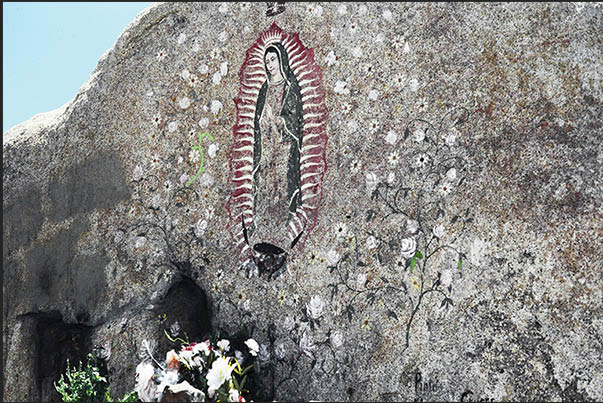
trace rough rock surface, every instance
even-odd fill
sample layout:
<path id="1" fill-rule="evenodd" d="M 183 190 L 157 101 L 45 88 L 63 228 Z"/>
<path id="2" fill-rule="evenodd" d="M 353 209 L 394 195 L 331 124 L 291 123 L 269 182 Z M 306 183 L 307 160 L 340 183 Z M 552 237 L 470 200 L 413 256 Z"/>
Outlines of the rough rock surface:
<path id="1" fill-rule="evenodd" d="M 14 127 L 3 135 L 3 400 L 33 401 L 58 399 L 51 385 L 63 359 L 83 357 L 94 344 L 109 349 L 112 390 L 117 396 L 134 388 L 137 352 L 144 338 L 164 343 L 163 329 L 177 320 L 191 338 L 202 338 L 212 326 L 232 333 L 245 328 L 264 346 L 258 371 L 264 385 L 258 398 L 270 400 L 492 400 L 603 401 L 603 314 L 602 119 L 602 9 L 598 3 L 420 3 L 286 3 L 284 12 L 267 17 L 266 3 L 159 3 L 140 13 L 100 61 L 92 76 L 68 105 Z M 288 256 L 288 271 L 274 280 L 246 276 L 229 234 L 229 215 L 225 207 L 233 189 L 230 167 L 240 70 L 248 50 L 274 22 L 285 32 L 296 32 L 305 47 L 313 49 L 329 114 L 322 197 L 313 233 Z"/>

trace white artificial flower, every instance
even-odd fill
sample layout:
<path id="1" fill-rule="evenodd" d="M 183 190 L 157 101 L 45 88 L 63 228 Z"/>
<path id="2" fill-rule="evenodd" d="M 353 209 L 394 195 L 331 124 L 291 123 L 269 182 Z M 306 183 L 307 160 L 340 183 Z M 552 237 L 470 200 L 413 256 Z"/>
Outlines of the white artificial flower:
<path id="1" fill-rule="evenodd" d="M 366 243 L 365 245 L 367 250 L 371 250 L 376 248 L 377 246 L 376 238 L 372 235 L 367 238 Z"/>
<path id="2" fill-rule="evenodd" d="M 371 100 L 375 101 L 377 100 L 379 96 L 379 92 L 377 90 L 373 89 L 369 91 L 368 98 Z"/>
<path id="3" fill-rule="evenodd" d="M 337 349 L 343 346 L 344 342 L 344 337 L 342 332 L 339 331 L 335 331 L 331 333 L 330 337 L 330 341 L 333 348 Z"/>
<path id="4" fill-rule="evenodd" d="M 374 191 L 377 185 L 378 179 L 376 174 L 372 172 L 367 172 L 365 177 L 365 181 L 368 193 L 370 193 Z"/>
<path id="5" fill-rule="evenodd" d="M 411 237 L 407 238 L 402 239 L 401 244 L 401 254 L 404 258 L 408 259 L 412 258 L 415 254 L 417 244 L 415 239 Z"/>
<path id="6" fill-rule="evenodd" d="M 445 229 L 443 224 L 441 222 L 440 224 L 433 228 L 433 233 L 437 238 L 442 239 L 445 235 Z"/>
<path id="7" fill-rule="evenodd" d="M 178 122 L 174 121 L 168 124 L 168 130 L 169 132 L 173 132 L 177 130 L 178 128 Z"/>
<path id="8" fill-rule="evenodd" d="M 259 346 L 257 342 L 252 338 L 251 338 L 246 341 L 245 342 L 245 346 L 246 344 L 249 349 L 249 351 L 252 356 L 257 356 L 257 354 L 259 350 Z"/>
<path id="9" fill-rule="evenodd" d="M 192 397 L 192 401 L 201 402 L 205 401 L 205 394 L 200 390 L 196 388 L 191 385 L 185 380 L 180 383 L 173 385 L 167 386 L 171 393 L 175 395 L 179 393 L 184 392 Z"/>
<path id="10" fill-rule="evenodd" d="M 239 393 L 237 389 L 231 388 L 229 392 L 229 402 L 238 402 L 240 397 Z"/>
<path id="11" fill-rule="evenodd" d="M 211 103 L 210 107 L 211 111 L 214 115 L 217 115 L 222 109 L 222 104 L 221 102 L 217 100 L 213 100 Z"/>
<path id="12" fill-rule="evenodd" d="M 345 81 L 337 80 L 334 87 L 334 92 L 337 94 L 341 94 L 348 95 L 350 92 L 348 87 L 347 89 L 347 84 Z"/>
<path id="13" fill-rule="evenodd" d="M 334 266 L 339 262 L 340 256 L 335 250 L 331 249 L 326 255 L 326 262 L 328 266 Z"/>
<path id="14" fill-rule="evenodd" d="M 222 62 L 220 66 L 220 73 L 222 76 L 226 76 L 228 71 L 228 62 L 226 61 L 224 62 Z"/>
<path id="15" fill-rule="evenodd" d="M 208 223 L 205 219 L 199 219 L 195 225 L 194 230 L 195 235 L 199 238 L 203 237 L 204 234 L 207 227 Z"/>
<path id="16" fill-rule="evenodd" d="M 222 351 L 227 352 L 230 350 L 230 341 L 226 339 L 221 339 L 223 340 L 218 341 L 217 345 Z"/>
<path id="17" fill-rule="evenodd" d="M 312 318 L 313 319 L 318 319 L 322 316 L 324 307 L 324 303 L 321 297 L 317 295 L 315 295 L 315 296 L 311 298 L 310 302 L 306 304 L 307 312 L 308 316 Z"/>
<path id="18" fill-rule="evenodd" d="M 194 163 L 198 162 L 200 158 L 200 153 L 198 149 L 193 149 L 189 152 L 188 157 L 189 155 L 189 160 Z"/>
<path id="19" fill-rule="evenodd" d="M 156 385 L 153 379 L 154 372 L 155 372 L 153 364 L 141 362 L 136 369 L 136 385 L 135 389 L 141 401 L 146 402 L 151 402 L 155 400 L 156 389 Z"/>
<path id="20" fill-rule="evenodd" d="M 399 160 L 399 155 L 398 151 L 394 151 L 389 155 L 388 159 L 389 163 L 394 166 L 398 164 Z"/>
<path id="21" fill-rule="evenodd" d="M 218 356 L 212 364 L 211 369 L 207 372 L 208 393 L 212 398 L 215 392 L 225 381 L 230 381 L 232 371 L 235 367 L 230 365 L 229 358 L 222 356 Z"/>
<path id="22" fill-rule="evenodd" d="M 157 388 L 157 394 L 163 394 L 165 387 L 177 384 L 178 383 L 179 377 L 178 370 L 174 369 L 169 370 L 164 370 L 161 375 L 160 379 L 160 383 Z M 154 399 L 149 401 L 156 401 Z"/>
<path id="23" fill-rule="evenodd" d="M 177 42 L 179 45 L 183 44 L 186 40 L 186 34 L 182 33 L 178 36 Z"/>
<path id="24" fill-rule="evenodd" d="M 387 134 L 385 138 L 385 140 L 388 144 L 393 145 L 397 140 L 397 134 L 393 131 L 390 130 Z"/>
<path id="25" fill-rule="evenodd" d="M 453 181 L 455 180 L 457 175 L 456 170 L 454 167 L 452 168 L 451 168 L 447 171 L 446 176 L 449 181 Z"/>
<path id="26" fill-rule="evenodd" d="M 190 73 L 188 70 L 189 69 L 185 69 L 181 72 L 181 75 L 182 79 L 187 80 L 188 80 L 191 74 Z"/>
<path id="27" fill-rule="evenodd" d="M 133 173 L 133 178 L 135 181 L 139 181 L 143 176 L 143 168 L 139 165 L 138 165 L 134 168 Z"/>
<path id="28" fill-rule="evenodd" d="M 213 84 L 217 85 L 221 82 L 222 76 L 220 72 L 219 71 L 213 74 L 212 80 Z"/>
<path id="29" fill-rule="evenodd" d="M 423 129 L 419 128 L 414 133 L 414 140 L 419 143 L 420 142 L 422 142 L 425 138 L 425 132 Z"/>
<path id="30" fill-rule="evenodd" d="M 198 123 L 201 128 L 205 128 L 208 127 L 209 123 L 209 119 L 204 117 L 205 118 L 201 118 Z"/>
<path id="31" fill-rule="evenodd" d="M 357 276 L 357 284 L 359 288 L 363 287 L 367 280 L 367 275 L 364 273 L 359 273 Z"/>
<path id="32" fill-rule="evenodd" d="M 201 74 L 207 74 L 209 71 L 209 66 L 205 64 L 201 64 L 198 69 Z"/>
<path id="33" fill-rule="evenodd" d="M 444 287 L 448 287 L 451 285 L 452 279 L 452 274 L 451 270 L 447 269 L 446 269 L 442 271 L 440 279 L 441 283 Z"/>
<path id="34" fill-rule="evenodd" d="M 218 149 L 218 145 L 216 143 L 212 143 L 208 148 L 208 155 L 212 158 L 214 158 L 216 155 Z"/>
<path id="35" fill-rule="evenodd" d="M 189 98 L 187 97 L 183 97 L 185 98 L 181 98 L 179 102 L 179 105 L 181 109 L 187 109 L 190 105 L 191 103 Z"/>
<path id="36" fill-rule="evenodd" d="M 193 353 L 196 354 L 202 353 L 207 356 L 209 356 L 210 352 L 210 347 L 209 342 L 205 341 L 205 342 L 198 343 L 193 346 Z"/>

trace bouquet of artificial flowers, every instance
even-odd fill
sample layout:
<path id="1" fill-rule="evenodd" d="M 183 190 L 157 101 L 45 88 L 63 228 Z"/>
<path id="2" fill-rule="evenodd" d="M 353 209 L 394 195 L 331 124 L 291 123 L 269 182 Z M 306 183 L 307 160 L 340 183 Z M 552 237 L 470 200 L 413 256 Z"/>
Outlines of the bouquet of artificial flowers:
<path id="1" fill-rule="evenodd" d="M 152 356 L 152 349 L 149 342 L 143 340 L 143 350 L 146 350 L 146 359 L 137 366 L 136 373 L 137 382 L 136 391 L 141 400 L 147 402 L 162 402 L 169 395 L 174 395 L 179 400 L 183 400 L 187 394 L 189 401 L 229 402 L 246 402 L 244 395 L 250 392 L 245 387 L 248 372 L 253 366 L 253 362 L 259 350 L 259 344 L 251 338 L 245 341 L 246 351 L 235 350 L 231 351 L 230 340 L 222 339 L 215 344 L 207 340 L 199 343 L 193 342 L 189 343 L 180 339 L 181 343 L 180 351 L 171 350 L 167 352 L 165 361 L 159 362 Z M 169 339 L 174 341 L 166 332 Z M 243 368 L 244 363 L 248 365 Z"/>

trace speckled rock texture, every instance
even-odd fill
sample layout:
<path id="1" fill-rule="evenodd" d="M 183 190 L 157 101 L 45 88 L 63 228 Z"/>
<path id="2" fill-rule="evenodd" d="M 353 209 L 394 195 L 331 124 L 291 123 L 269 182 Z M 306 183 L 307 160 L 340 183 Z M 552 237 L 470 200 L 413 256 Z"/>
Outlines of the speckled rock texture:
<path id="1" fill-rule="evenodd" d="M 399 401 L 403 400 L 476 401 L 603 401 L 603 215 L 603 108 L 603 9 L 599 3 L 285 3 L 284 11 L 270 17 L 263 3 L 157 3 L 140 13 L 106 54 L 73 100 L 59 110 L 38 116 L 3 133 L 3 400 L 31 401 L 59 399 L 52 387 L 55 362 L 82 357 L 93 344 L 109 349 L 112 391 L 120 396 L 134 387 L 137 352 L 144 338 L 164 342 L 163 328 L 177 321 L 194 337 L 203 337 L 211 327 L 234 333 L 244 328 L 262 345 L 256 375 L 263 385 L 257 400 Z M 242 255 L 233 248 L 231 217 L 225 208 L 236 184 L 232 182 L 233 128 L 245 54 L 274 23 L 286 33 L 298 33 L 301 44 L 312 50 L 328 112 L 323 175 L 315 228 L 287 257 L 287 272 L 273 280 L 247 275 Z"/>

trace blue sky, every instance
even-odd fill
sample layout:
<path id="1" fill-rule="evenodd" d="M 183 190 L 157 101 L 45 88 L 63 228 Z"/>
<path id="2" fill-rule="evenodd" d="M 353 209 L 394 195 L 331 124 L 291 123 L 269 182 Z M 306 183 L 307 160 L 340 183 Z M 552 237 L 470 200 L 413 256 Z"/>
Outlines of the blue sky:
<path id="1" fill-rule="evenodd" d="M 81 86 L 85 83 L 96 66 L 99 59 L 114 43 L 123 30 L 135 17 L 141 11 L 149 6 L 152 2 L 78 2 L 74 3 L 62 2 L 45 2 L 41 3 L 19 2 L 3 2 L 3 132 L 41 112 L 46 112 L 59 108 L 74 97 Z"/>

